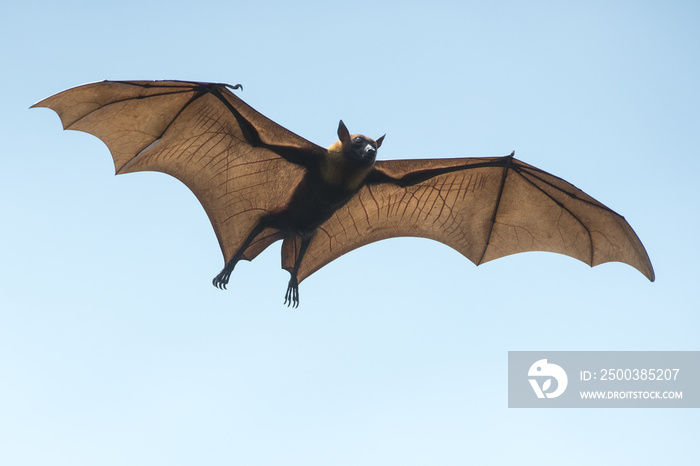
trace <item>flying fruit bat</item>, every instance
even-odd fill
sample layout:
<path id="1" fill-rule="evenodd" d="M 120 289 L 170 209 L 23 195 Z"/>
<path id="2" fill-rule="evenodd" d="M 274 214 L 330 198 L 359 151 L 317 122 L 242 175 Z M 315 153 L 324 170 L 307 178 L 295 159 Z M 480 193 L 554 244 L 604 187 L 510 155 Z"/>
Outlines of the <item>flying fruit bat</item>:
<path id="1" fill-rule="evenodd" d="M 240 85 L 174 81 L 106 81 L 72 88 L 33 105 L 57 111 L 64 128 L 91 133 L 105 142 L 112 154 L 117 174 L 141 171 L 160 171 L 178 178 L 195 194 L 209 217 L 223 253 L 225 265 L 212 284 L 224 290 L 238 261 L 251 260 L 275 241 L 282 240 L 282 267 L 291 273 L 284 304 L 299 306 L 298 284 L 326 264 L 355 248 L 383 239 L 402 236 L 431 238 L 450 246 L 478 265 L 506 255 L 529 251 L 548 251 L 569 255 L 592 266 L 611 261 L 627 262 L 653 282 L 655 273 L 643 245 L 624 218 L 564 180 L 516 159 L 513 154 L 497 157 L 376 161 L 376 154 L 384 139 L 351 134 L 341 120 L 337 132 L 339 140 L 327 149 L 310 142 L 258 113 L 233 93 Z"/>

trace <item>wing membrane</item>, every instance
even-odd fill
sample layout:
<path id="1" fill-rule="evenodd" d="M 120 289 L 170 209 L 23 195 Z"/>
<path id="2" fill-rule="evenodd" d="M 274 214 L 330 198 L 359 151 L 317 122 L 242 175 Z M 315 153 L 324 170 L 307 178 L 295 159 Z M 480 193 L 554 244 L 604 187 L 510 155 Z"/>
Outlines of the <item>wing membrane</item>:
<path id="1" fill-rule="evenodd" d="M 37 103 L 36 107 L 48 107 L 58 113 L 65 129 L 79 130 L 95 135 L 106 143 L 113 157 L 117 174 L 139 171 L 159 171 L 173 176 L 188 186 L 202 204 L 212 223 L 226 261 L 230 260 L 262 216 L 287 204 L 291 196 L 291 187 L 298 185 L 305 169 L 279 156 L 285 150 L 314 152 L 322 149 L 263 116 L 239 99 L 223 84 L 170 81 L 150 81 L 116 82 L 105 81 L 70 89 Z M 280 236 L 269 230 L 247 249 L 244 259 L 251 259 Z"/>
<path id="2" fill-rule="evenodd" d="M 395 181 L 367 185 L 320 228 L 309 247 L 299 273 L 300 281 L 334 259 L 358 247 L 387 238 L 405 236 L 430 238 L 449 245 L 478 265 L 507 255 L 530 251 L 547 251 L 569 255 L 592 266 L 611 261 L 623 262 L 633 266 L 653 281 L 654 271 L 644 247 L 625 219 L 564 180 L 510 157 L 383 161 L 376 164 L 376 170 L 386 178 Z M 283 252 L 283 266 L 288 269 L 294 254 L 294 245 L 289 240 Z"/>

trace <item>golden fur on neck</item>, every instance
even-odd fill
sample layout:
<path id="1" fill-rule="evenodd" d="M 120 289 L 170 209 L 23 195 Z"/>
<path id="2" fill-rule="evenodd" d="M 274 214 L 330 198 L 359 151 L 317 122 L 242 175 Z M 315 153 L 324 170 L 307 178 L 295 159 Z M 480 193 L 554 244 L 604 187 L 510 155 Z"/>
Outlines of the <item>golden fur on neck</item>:
<path id="1" fill-rule="evenodd" d="M 321 174 L 325 182 L 332 186 L 341 187 L 353 191 L 357 189 L 372 168 L 372 165 L 365 167 L 357 167 L 352 165 L 343 154 L 343 146 L 341 141 L 335 141 L 328 149 L 326 158 L 321 162 Z M 352 135 L 353 138 L 359 135 Z"/>

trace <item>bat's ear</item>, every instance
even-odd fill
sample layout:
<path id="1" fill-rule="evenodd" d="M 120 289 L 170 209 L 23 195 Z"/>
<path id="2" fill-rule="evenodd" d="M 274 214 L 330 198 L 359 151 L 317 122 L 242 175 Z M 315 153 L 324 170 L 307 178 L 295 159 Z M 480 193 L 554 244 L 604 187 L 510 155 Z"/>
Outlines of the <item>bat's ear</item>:
<path id="1" fill-rule="evenodd" d="M 381 147 L 383 141 L 386 135 L 383 135 L 375 141 L 377 145 L 377 148 Z"/>
<path id="2" fill-rule="evenodd" d="M 347 128 L 343 122 L 344 121 L 340 120 L 337 132 L 339 139 L 343 145 L 351 143 L 350 142 L 350 138 L 351 140 L 350 134 Z"/>

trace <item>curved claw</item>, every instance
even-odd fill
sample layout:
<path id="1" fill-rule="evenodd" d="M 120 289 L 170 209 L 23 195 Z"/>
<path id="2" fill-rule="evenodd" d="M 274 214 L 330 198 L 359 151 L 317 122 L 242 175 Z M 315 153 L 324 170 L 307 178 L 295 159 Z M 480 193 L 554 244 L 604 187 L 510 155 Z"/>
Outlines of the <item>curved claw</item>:
<path id="1" fill-rule="evenodd" d="M 216 287 L 222 290 L 226 290 L 233 267 L 229 267 L 228 265 L 212 280 L 212 284 Z"/>
<path id="2" fill-rule="evenodd" d="M 284 304 L 290 307 L 297 308 L 299 304 L 299 297 L 298 284 L 295 278 L 290 279 L 288 287 L 285 295 L 285 299 Z"/>

